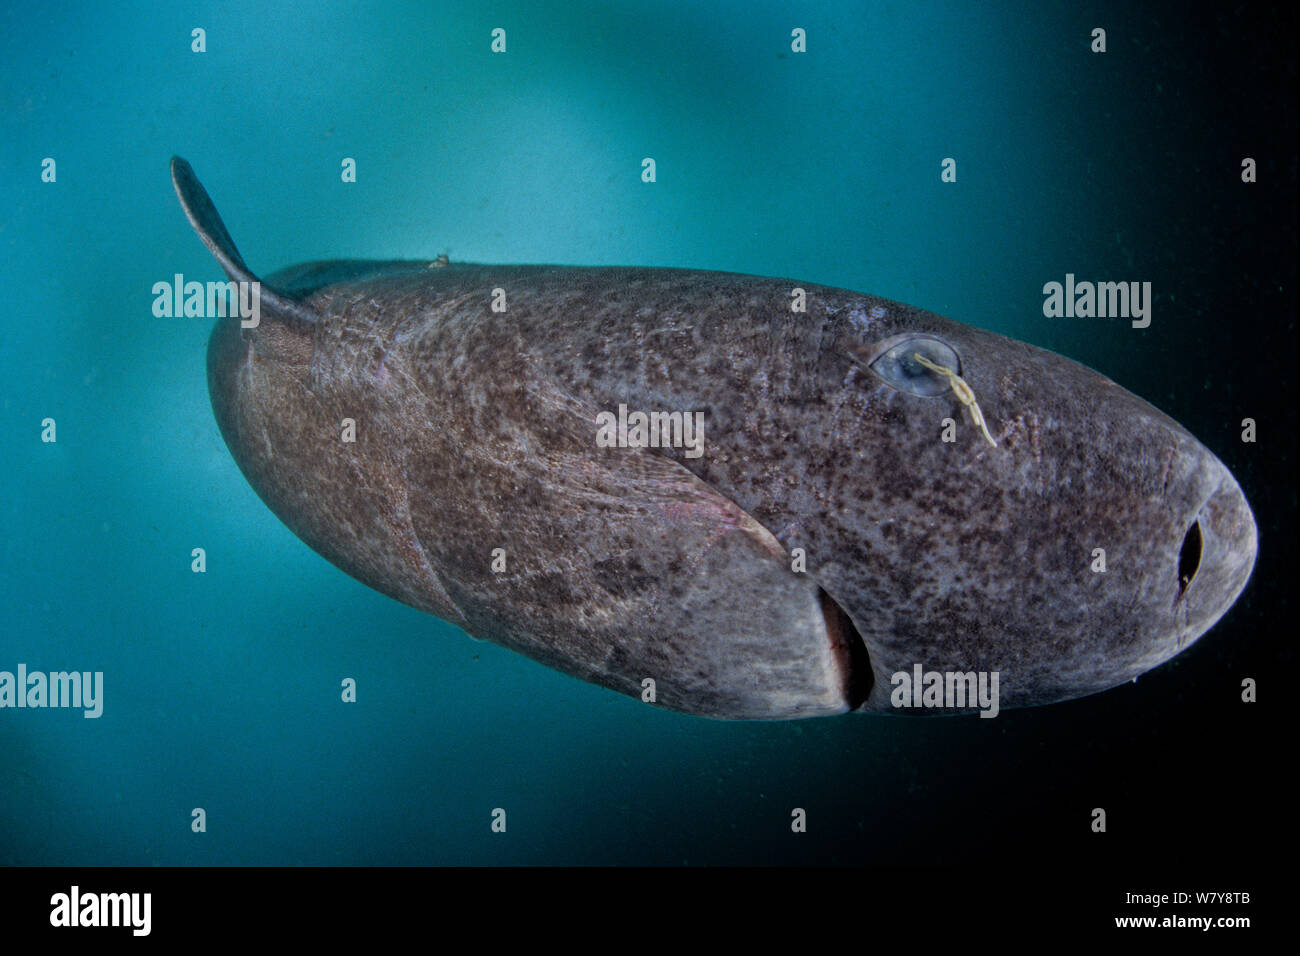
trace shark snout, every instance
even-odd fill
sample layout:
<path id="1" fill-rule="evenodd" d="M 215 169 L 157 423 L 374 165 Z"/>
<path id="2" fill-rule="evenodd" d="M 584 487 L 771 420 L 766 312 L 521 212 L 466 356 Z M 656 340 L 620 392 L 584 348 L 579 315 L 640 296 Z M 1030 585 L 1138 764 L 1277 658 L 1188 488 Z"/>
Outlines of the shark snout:
<path id="1" fill-rule="evenodd" d="M 1243 590 L 1254 566 L 1257 550 L 1257 530 L 1253 515 L 1241 488 L 1226 467 L 1208 451 L 1204 451 L 1205 460 L 1200 469 L 1208 478 L 1208 492 L 1188 516 L 1187 527 L 1179 548 L 1173 606 L 1180 628 L 1179 641 L 1184 644 L 1198 637 L 1207 630 L 1226 612 Z"/>

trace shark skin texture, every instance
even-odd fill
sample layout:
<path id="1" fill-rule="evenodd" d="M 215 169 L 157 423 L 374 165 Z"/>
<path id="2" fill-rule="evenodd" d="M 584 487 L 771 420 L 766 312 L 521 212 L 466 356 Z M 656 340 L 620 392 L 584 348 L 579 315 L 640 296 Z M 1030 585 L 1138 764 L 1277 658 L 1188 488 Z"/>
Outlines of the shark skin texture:
<path id="1" fill-rule="evenodd" d="M 1239 597 L 1255 564 L 1256 524 L 1238 483 L 1218 459 L 1175 421 L 1102 375 L 1051 352 L 877 297 L 790 280 L 677 269 L 467 265 L 433 261 L 330 261 L 297 265 L 260 279 L 248 270 L 192 168 L 173 158 L 172 179 L 186 216 L 233 281 L 261 282 L 259 325 L 246 329 L 238 316 L 218 320 L 209 341 L 208 380 L 214 415 L 237 465 L 270 509 L 309 546 L 367 586 L 570 675 L 639 698 L 653 685 L 655 705 L 717 719 L 788 719 L 852 712 L 920 714 L 891 705 L 892 675 L 899 672 L 998 673 L 1001 707 L 1044 705 L 1104 691 L 1161 665 L 1206 632 Z M 700 447 L 608 447 L 597 440 L 601 419 L 621 409 L 703 415 Z M 1094 571 L 1095 548 L 1105 549 L 1106 572 Z"/>

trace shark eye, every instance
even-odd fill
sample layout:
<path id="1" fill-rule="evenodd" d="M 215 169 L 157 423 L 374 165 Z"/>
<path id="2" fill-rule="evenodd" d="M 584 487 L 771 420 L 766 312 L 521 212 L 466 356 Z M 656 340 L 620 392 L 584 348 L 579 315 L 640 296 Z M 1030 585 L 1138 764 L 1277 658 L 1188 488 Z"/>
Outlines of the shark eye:
<path id="1" fill-rule="evenodd" d="M 918 354 L 932 364 L 960 374 L 960 361 L 954 350 L 941 340 L 930 336 L 910 336 L 889 348 L 871 363 L 870 368 L 891 386 L 907 393 L 928 397 L 938 396 L 949 392 L 951 387 L 948 377 L 927 367 L 915 358 Z"/>

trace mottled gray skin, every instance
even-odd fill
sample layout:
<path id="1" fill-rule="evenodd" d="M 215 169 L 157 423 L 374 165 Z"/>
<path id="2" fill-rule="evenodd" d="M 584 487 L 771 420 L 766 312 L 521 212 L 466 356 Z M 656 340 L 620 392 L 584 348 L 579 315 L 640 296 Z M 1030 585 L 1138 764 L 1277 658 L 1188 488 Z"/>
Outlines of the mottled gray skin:
<path id="1" fill-rule="evenodd" d="M 999 671 L 1001 707 L 1047 704 L 1112 688 L 1166 661 L 1211 627 L 1244 588 L 1255 559 L 1256 527 L 1239 487 L 1225 467 L 1177 423 L 1109 380 L 1061 356 L 880 298 L 787 280 L 683 270 L 330 261 L 295 267 L 267 277 L 259 329 L 220 319 L 211 337 L 208 366 L 214 414 L 240 469 L 272 510 L 312 548 L 370 587 L 575 676 L 638 697 L 652 677 L 659 706 L 717 718 L 793 718 L 859 710 L 898 713 L 889 703 L 895 671 Z M 913 332 L 938 336 L 955 350 L 998 446 L 989 447 L 953 394 L 924 398 L 897 390 L 867 367 L 893 338 Z M 691 460 L 679 449 L 598 448 L 596 415 L 628 409 L 705 412 L 704 455 Z M 172 172 L 186 213 L 234 279 L 252 279 L 191 170 L 177 159 Z M 1198 570 L 1184 590 L 1177 574 L 1185 534 L 1198 521 L 1203 541 Z M 791 312 L 792 288 L 807 290 L 807 313 Z M 793 548 L 805 549 L 807 573 L 791 571 Z M 339 440 L 345 418 L 356 421 L 356 443 Z M 490 310 L 494 288 L 505 289 L 507 312 Z M 957 420 L 955 443 L 941 441 L 944 418 Z M 494 548 L 506 550 L 506 572 L 492 572 Z M 1093 549 L 1105 548 L 1106 573 L 1093 572 Z"/>

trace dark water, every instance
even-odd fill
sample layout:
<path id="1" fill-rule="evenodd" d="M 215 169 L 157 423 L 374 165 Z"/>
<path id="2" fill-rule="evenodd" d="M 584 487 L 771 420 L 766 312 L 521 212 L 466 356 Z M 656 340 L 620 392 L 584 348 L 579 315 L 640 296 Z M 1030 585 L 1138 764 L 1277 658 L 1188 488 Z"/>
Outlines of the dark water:
<path id="1" fill-rule="evenodd" d="M 820 4 L 632 4 L 304 4 L 267 13 L 249 3 L 6 6 L 0 26 L 0 278 L 9 308 L 0 330 L 1 669 L 104 671 L 104 713 L 0 709 L 0 862 L 30 864 L 637 863 L 844 863 L 1207 864 L 1241 868 L 1280 853 L 1293 828 L 1282 814 L 1295 622 L 1295 60 L 1290 30 L 1265 11 L 1190 17 L 1174 4 Z M 1183 422 L 1236 473 L 1260 522 L 1261 558 L 1244 597 L 1200 643 L 1138 682 L 1094 698 L 982 720 L 847 717 L 775 724 L 724 724 L 659 711 L 550 671 L 368 590 L 307 549 L 262 505 L 232 462 L 209 411 L 204 368 L 209 321 L 153 318 L 151 285 L 176 273 L 213 280 L 219 272 L 180 214 L 166 172 L 173 152 L 192 160 L 254 271 L 324 257 L 431 257 L 442 251 L 466 261 L 685 266 L 801 278 L 896 299 L 1061 352 L 1098 369 Z M 1067 274 L 1154 283 L 1153 323 L 1042 317 L 1042 286 Z M 1089 53 L 1092 27 L 1108 29 L 1108 52 Z M 1104 838 L 1087 827 L 1095 806 L 1110 814 Z M 1260 702 L 1239 702 L 1244 677 L 1259 680 Z M 358 703 L 339 703 L 342 678 L 358 680 Z M 791 807 L 808 810 L 808 833 L 790 832 Z M 958 183 L 940 183 L 942 158 L 958 159 Z M 791 28 L 807 29 L 808 53 L 790 52 Z M 495 26 L 507 28 L 507 54 L 488 51 Z M 1239 181 L 1244 156 L 1258 160 L 1258 183 Z M 1239 440 L 1244 416 L 1258 420 L 1258 443 Z M 357 183 L 340 182 L 342 157 L 357 159 Z M 508 833 L 488 829 L 494 807 L 508 810 Z M 640 182 L 642 157 L 656 158 L 658 182 Z M 191 28 L 206 29 L 207 53 L 190 52 Z M 207 833 L 191 833 L 192 808 L 207 810 Z M 194 547 L 207 549 L 207 573 L 190 572 Z M 57 421 L 57 444 L 40 441 L 44 418 Z M 56 159 L 57 182 L 41 182 L 43 158 Z"/>

